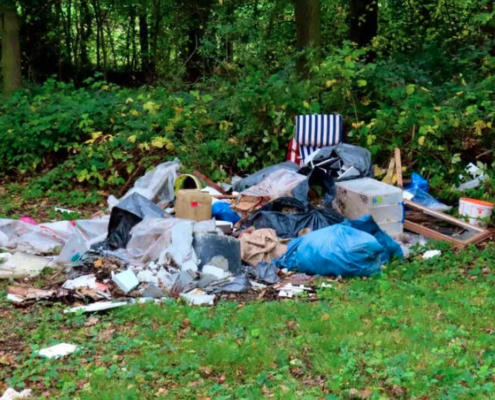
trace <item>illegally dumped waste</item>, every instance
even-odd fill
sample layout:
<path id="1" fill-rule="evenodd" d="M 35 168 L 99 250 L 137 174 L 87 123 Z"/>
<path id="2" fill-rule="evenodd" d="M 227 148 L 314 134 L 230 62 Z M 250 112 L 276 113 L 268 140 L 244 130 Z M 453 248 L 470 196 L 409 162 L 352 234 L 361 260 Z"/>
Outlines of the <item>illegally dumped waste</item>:
<path id="1" fill-rule="evenodd" d="M 71 354 L 77 350 L 78 346 L 70 344 L 65 343 L 61 343 L 38 351 L 37 354 L 40 356 L 47 358 L 58 358 L 66 356 Z"/>
<path id="2" fill-rule="evenodd" d="M 315 276 L 336 277 L 373 276 L 392 258 L 404 256 L 399 240 L 407 253 L 414 243 L 424 243 L 425 238 L 403 234 L 403 190 L 372 179 L 371 156 L 367 150 L 354 146 L 344 144 L 320 149 L 309 157 L 303 168 L 290 162 L 274 165 L 230 184 L 219 185 L 197 171 L 192 175 L 180 175 L 179 160 L 162 164 L 148 172 L 119 200 L 112 196 L 107 200 L 110 206 L 106 214 L 98 214 L 94 219 L 40 223 L 0 218 L 0 248 L 8 252 L 0 254 L 0 279 L 10 279 L 7 298 L 16 307 L 27 307 L 36 302 L 59 302 L 64 304 L 64 313 L 94 313 L 151 302 L 158 304 L 175 301 L 191 305 L 214 305 L 223 300 L 238 299 L 245 300 L 316 299 L 319 291 L 332 286 L 316 284 Z M 62 344 L 39 352 L 49 357 L 64 356 L 76 350 L 78 346 Z M 416 178 L 417 188 L 425 191 L 424 182 Z"/>
<path id="3" fill-rule="evenodd" d="M 309 204 L 305 204 L 294 198 L 290 197 L 281 197 L 267 204 L 251 215 L 243 227 L 246 228 L 253 226 L 257 229 L 267 228 L 275 230 L 278 237 L 283 239 L 294 238 L 298 237 L 301 232 L 306 229 L 314 231 L 342 222 L 344 218 L 331 209 L 320 207 L 316 207 Z"/>
<path id="4" fill-rule="evenodd" d="M 25 399 L 30 398 L 32 394 L 32 390 L 30 389 L 25 389 L 20 392 L 18 392 L 12 388 L 8 388 L 0 398 L 0 400 L 6 400 Z"/>
<path id="5" fill-rule="evenodd" d="M 426 260 L 427 259 L 429 259 L 440 256 L 443 253 L 439 250 L 430 250 L 423 253 L 422 258 Z"/>

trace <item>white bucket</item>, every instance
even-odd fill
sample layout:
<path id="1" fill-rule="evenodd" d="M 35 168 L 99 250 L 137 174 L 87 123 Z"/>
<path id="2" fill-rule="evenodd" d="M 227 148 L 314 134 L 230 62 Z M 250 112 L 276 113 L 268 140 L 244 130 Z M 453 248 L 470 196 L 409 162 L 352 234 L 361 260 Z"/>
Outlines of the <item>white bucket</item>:
<path id="1" fill-rule="evenodd" d="M 459 214 L 464 216 L 469 217 L 469 222 L 476 226 L 484 226 L 487 224 L 481 220 L 482 218 L 491 217 L 493 211 L 494 205 L 488 202 L 474 199 L 465 198 L 461 198 L 459 204 Z"/>

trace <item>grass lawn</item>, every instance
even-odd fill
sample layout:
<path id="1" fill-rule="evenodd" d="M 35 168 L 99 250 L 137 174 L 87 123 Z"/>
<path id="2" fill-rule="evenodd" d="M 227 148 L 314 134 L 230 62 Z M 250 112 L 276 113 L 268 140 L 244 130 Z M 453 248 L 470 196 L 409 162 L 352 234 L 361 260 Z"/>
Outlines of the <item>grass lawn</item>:
<path id="1" fill-rule="evenodd" d="M 380 277 L 367 280 L 351 279 L 319 292 L 319 302 L 296 300 L 252 303 L 241 305 L 234 302 L 224 302 L 215 307 L 191 307 L 176 303 L 130 306 L 99 315 L 64 315 L 61 306 L 38 306 L 23 310 L 14 308 L 4 298 L 5 292 L 0 289 L 0 383 L 5 387 L 32 388 L 36 398 L 55 399 L 244 399 L 276 398 L 285 399 L 494 399 L 495 361 L 495 293 L 495 246 L 488 246 L 482 250 L 473 248 L 457 253 L 444 249 L 441 257 L 423 261 L 417 256 L 410 262 L 394 261 Z M 47 360 L 33 356 L 34 351 L 58 342 L 66 342 L 80 345 L 82 350 L 63 359 Z"/>

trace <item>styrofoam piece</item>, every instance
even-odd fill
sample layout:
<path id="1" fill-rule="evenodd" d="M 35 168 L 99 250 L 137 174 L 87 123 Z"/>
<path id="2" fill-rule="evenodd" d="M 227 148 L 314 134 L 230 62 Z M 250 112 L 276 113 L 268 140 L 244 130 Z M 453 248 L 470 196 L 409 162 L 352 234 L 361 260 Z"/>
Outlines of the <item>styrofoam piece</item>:
<path id="1" fill-rule="evenodd" d="M 40 274 L 42 270 L 50 264 L 51 260 L 43 257 L 17 252 L 10 256 L 4 256 L 5 261 L 0 264 L 0 279 L 27 277 L 34 277 Z"/>
<path id="2" fill-rule="evenodd" d="M 188 293 L 185 293 L 181 294 L 181 297 L 187 300 L 190 305 L 214 305 L 215 295 L 209 295 L 201 290 L 200 289 L 196 289 Z"/>
<path id="3" fill-rule="evenodd" d="M 76 289 L 81 288 L 94 289 L 98 289 L 98 288 L 95 275 L 84 275 L 74 279 L 66 281 L 63 286 L 64 289 Z"/>
<path id="4" fill-rule="evenodd" d="M 422 258 L 426 260 L 426 259 L 430 259 L 434 257 L 440 256 L 443 253 L 439 250 L 428 250 L 430 251 L 426 251 L 423 255 Z"/>
<path id="5" fill-rule="evenodd" d="M 1 400 L 5 400 L 26 399 L 30 397 L 31 397 L 32 391 L 31 389 L 25 389 L 21 392 L 18 392 L 12 388 L 8 388 L 4 393 L 0 399 Z"/>
<path id="6" fill-rule="evenodd" d="M 126 302 L 115 302 L 107 301 L 105 302 L 99 302 L 83 306 L 75 307 L 69 309 L 65 309 L 63 313 L 75 313 L 80 311 L 87 312 L 93 312 L 104 311 L 115 308 L 123 306 L 129 304 Z"/>
<path id="7" fill-rule="evenodd" d="M 223 269 L 215 266 L 209 265 L 205 265 L 202 270 L 203 274 L 207 274 L 212 275 L 219 279 L 224 279 L 228 277 L 232 275 Z"/>
<path id="8" fill-rule="evenodd" d="M 119 287 L 124 293 L 128 293 L 137 287 L 140 283 L 134 272 L 130 269 L 127 270 L 114 275 L 112 279 Z"/>
<path id="9" fill-rule="evenodd" d="M 72 353 L 78 349 L 78 346 L 70 344 L 65 343 L 61 343 L 38 351 L 38 355 L 48 358 L 58 358 L 66 356 Z"/>
<path id="10" fill-rule="evenodd" d="M 149 270 L 143 270 L 145 271 L 140 271 L 137 276 L 137 279 L 140 281 L 138 282 L 152 283 L 156 285 L 158 285 L 158 278 Z"/>

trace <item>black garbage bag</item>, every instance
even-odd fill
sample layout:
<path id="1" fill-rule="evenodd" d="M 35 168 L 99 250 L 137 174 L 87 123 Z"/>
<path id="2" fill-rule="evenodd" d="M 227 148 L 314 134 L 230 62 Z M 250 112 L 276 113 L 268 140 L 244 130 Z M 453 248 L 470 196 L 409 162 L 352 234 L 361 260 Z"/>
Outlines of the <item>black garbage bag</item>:
<path id="1" fill-rule="evenodd" d="M 314 169 L 310 167 L 303 167 L 297 172 L 308 177 L 308 179 L 292 190 L 292 195 L 303 203 L 308 205 L 310 202 L 310 194 L 322 198 L 322 206 L 331 207 L 331 205 L 336 196 L 336 186 L 334 180 L 327 171 L 317 168 Z"/>
<path id="2" fill-rule="evenodd" d="M 133 227 L 144 219 L 159 218 L 164 218 L 164 211 L 148 199 L 137 193 L 133 194 L 125 198 L 113 207 L 109 223 L 107 241 L 108 247 L 113 249 L 120 248 L 125 248 L 131 237 L 130 231 Z"/>
<path id="3" fill-rule="evenodd" d="M 368 150 L 361 147 L 348 144 L 339 144 L 339 145 L 321 148 L 315 156 L 310 164 L 313 168 L 317 169 L 321 168 L 327 170 L 331 176 L 340 181 L 368 177 L 372 177 L 373 173 L 371 154 Z M 355 170 L 353 174 L 348 174 L 340 177 L 345 171 L 353 166 Z"/>
<path id="4" fill-rule="evenodd" d="M 274 229 L 279 237 L 284 239 L 297 237 L 299 232 L 303 229 L 308 228 L 314 231 L 336 224 L 343 222 L 344 218 L 333 210 L 328 208 L 316 207 L 292 197 L 281 197 L 270 202 L 251 215 L 243 226 L 244 229 L 253 226 L 257 229 L 266 228 Z"/>

